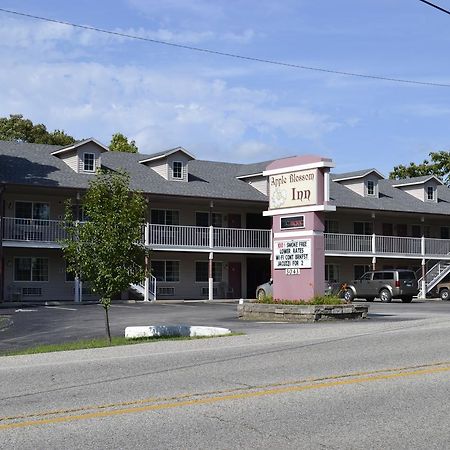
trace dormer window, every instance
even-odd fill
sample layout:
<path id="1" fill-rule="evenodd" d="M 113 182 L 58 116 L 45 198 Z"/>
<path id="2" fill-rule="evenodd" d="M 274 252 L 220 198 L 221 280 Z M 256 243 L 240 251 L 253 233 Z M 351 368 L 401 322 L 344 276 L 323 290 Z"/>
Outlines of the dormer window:
<path id="1" fill-rule="evenodd" d="M 375 181 L 371 180 L 367 180 L 367 185 L 366 183 L 367 191 L 367 196 L 376 196 L 376 185 Z"/>
<path id="2" fill-rule="evenodd" d="M 86 172 L 94 172 L 95 170 L 95 154 L 93 153 L 84 153 L 83 156 L 83 171 Z"/>
<path id="3" fill-rule="evenodd" d="M 435 188 L 432 186 L 427 186 L 426 195 L 427 200 L 430 201 L 434 201 L 435 199 Z"/>
<path id="4" fill-rule="evenodd" d="M 179 161 L 173 161 L 172 166 L 172 177 L 175 179 L 182 179 L 183 177 L 183 163 Z"/>

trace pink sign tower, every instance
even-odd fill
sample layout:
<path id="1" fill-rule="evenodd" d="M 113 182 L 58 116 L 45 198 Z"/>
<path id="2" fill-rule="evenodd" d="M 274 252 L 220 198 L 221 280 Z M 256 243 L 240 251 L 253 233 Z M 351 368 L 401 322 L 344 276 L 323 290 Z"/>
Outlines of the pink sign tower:
<path id="1" fill-rule="evenodd" d="M 263 174 L 268 177 L 269 189 L 269 210 L 264 212 L 264 216 L 273 216 L 272 235 L 272 265 L 273 295 L 275 299 L 300 300 L 308 300 L 317 295 L 323 295 L 325 286 L 324 220 L 324 211 L 336 211 L 335 206 L 329 204 L 329 169 L 334 166 L 331 159 L 312 155 L 306 155 L 278 160 L 269 164 Z"/>

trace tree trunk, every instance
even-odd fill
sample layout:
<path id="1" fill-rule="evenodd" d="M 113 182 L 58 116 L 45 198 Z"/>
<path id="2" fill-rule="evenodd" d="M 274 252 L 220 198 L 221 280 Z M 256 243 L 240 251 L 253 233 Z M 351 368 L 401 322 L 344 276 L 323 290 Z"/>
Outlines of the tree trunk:
<path id="1" fill-rule="evenodd" d="M 109 308 L 104 305 L 105 315 L 105 327 L 108 340 L 110 345 L 111 345 L 111 337 L 109 319 L 109 315 L 108 310 Z"/>

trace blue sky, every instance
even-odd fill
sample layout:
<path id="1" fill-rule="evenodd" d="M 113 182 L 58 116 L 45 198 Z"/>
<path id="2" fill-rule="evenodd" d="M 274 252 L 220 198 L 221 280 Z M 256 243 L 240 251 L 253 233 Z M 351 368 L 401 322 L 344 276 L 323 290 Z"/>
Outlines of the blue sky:
<path id="1" fill-rule="evenodd" d="M 298 154 L 312 153 L 332 157 L 337 164 L 336 173 L 373 166 L 386 175 L 395 164 L 424 160 L 429 151 L 449 150 L 450 87 L 418 86 L 307 71 L 211 55 L 87 31 L 0 13 L 0 56 L 2 63 L 0 74 L 0 116 L 19 113 L 52 129 L 61 129 L 78 138 L 93 136 L 108 145 L 112 134 L 119 131 L 134 139 L 142 153 L 152 153 L 181 144 L 198 158 L 236 162 L 251 162 Z M 450 84 L 449 32 L 450 17 L 416 0 L 279 0 L 214 1 L 200 0 L 79 0 L 75 2 L 55 0 L 0 0 L 0 7 L 36 15 L 182 44 L 296 64 L 391 77 Z M 439 0 L 439 4 L 450 9 L 450 0 Z"/>

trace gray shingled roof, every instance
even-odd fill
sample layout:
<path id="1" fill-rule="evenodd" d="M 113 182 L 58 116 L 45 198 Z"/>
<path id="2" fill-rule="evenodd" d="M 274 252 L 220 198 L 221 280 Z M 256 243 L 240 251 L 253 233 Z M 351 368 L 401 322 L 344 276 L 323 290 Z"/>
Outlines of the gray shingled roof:
<path id="1" fill-rule="evenodd" d="M 434 179 L 438 181 L 438 182 L 442 184 L 442 180 L 441 182 L 436 176 L 432 175 L 424 175 L 426 176 L 410 177 L 403 179 L 399 179 L 391 180 L 393 186 L 411 184 L 417 184 L 424 183 L 430 179 Z"/>
<path id="2" fill-rule="evenodd" d="M 269 162 L 250 164 L 236 164 L 220 162 L 193 160 L 189 162 L 189 182 L 167 181 L 150 168 L 137 162 L 147 155 L 117 152 L 104 152 L 102 156 L 102 165 L 115 170 L 122 168 L 131 174 L 131 187 L 148 193 L 177 196 L 267 202 L 267 197 L 244 181 L 236 178 L 243 175 L 262 172 Z M 47 145 L 0 141 L 0 183 L 7 184 L 74 188 L 85 189 L 93 175 L 77 174 L 61 160 L 49 153 L 62 147 Z M 339 208 L 425 213 L 450 215 L 450 189 L 445 186 L 437 186 L 438 203 L 424 202 L 393 186 L 398 180 L 379 180 L 379 198 L 363 197 L 337 182 L 331 182 L 330 190 L 331 202 Z M 336 174 L 330 178 L 341 178 L 343 174 Z M 351 173 L 367 173 L 367 169 Z"/>
<path id="3" fill-rule="evenodd" d="M 354 179 L 361 178 L 367 175 L 372 172 L 376 172 L 377 174 L 381 175 L 377 169 L 373 168 L 368 168 L 370 169 L 364 169 L 356 171 L 349 172 L 336 174 L 332 174 L 331 178 L 334 179 L 344 180 L 345 179 Z"/>

